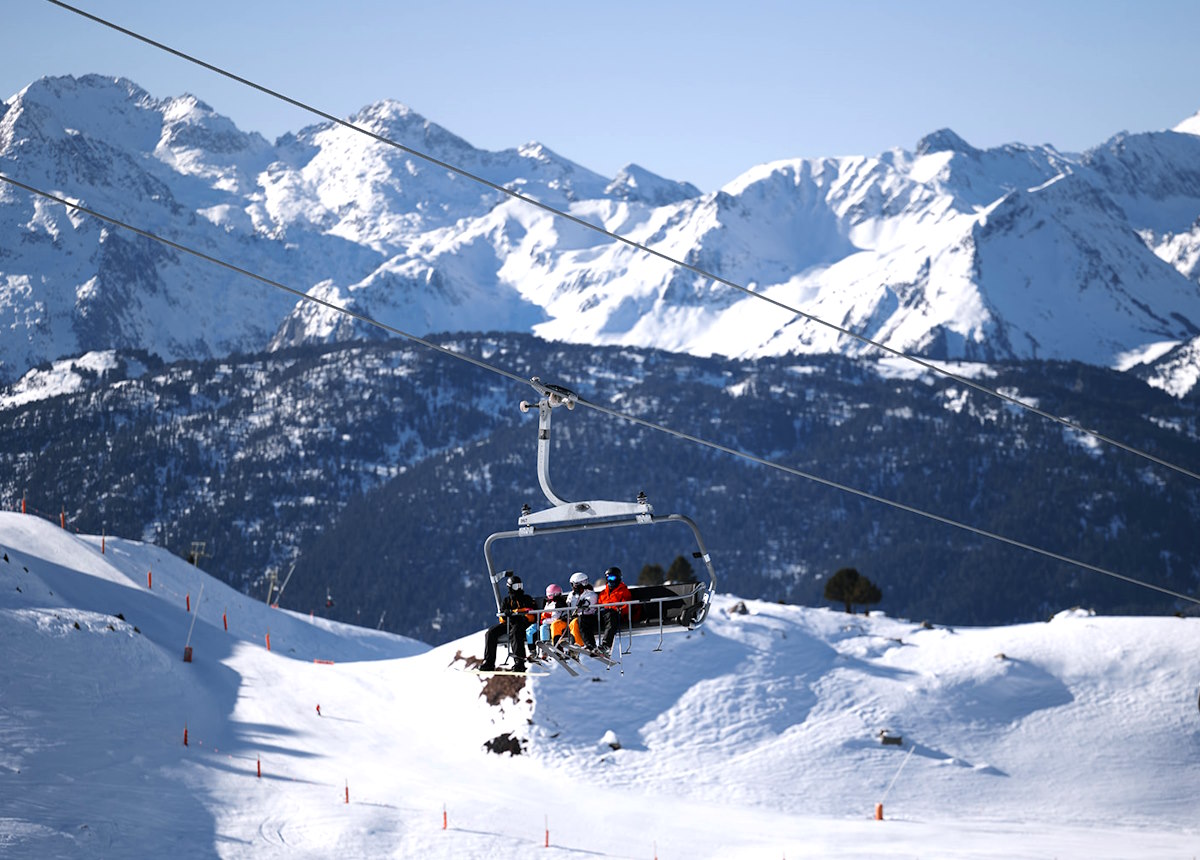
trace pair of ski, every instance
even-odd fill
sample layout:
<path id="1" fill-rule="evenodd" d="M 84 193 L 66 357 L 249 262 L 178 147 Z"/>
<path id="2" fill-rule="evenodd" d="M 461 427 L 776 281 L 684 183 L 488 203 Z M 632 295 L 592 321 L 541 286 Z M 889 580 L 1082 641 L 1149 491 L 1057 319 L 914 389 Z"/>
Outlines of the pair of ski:
<path id="1" fill-rule="evenodd" d="M 607 668 L 619 665 L 607 655 L 596 649 L 591 650 L 577 646 L 572 642 L 563 642 L 556 645 L 544 645 L 537 650 L 537 657 L 532 652 L 528 657 L 528 662 L 535 666 L 541 667 L 550 665 L 542 655 L 560 666 L 573 677 L 578 677 L 580 673 L 581 657 L 589 657 L 603 663 Z M 476 668 L 464 670 L 474 674 L 487 675 L 511 675 L 532 677 L 548 675 L 543 671 L 520 671 L 500 669 L 488 670 Z"/>
<path id="2" fill-rule="evenodd" d="M 539 655 L 544 654 L 554 661 L 572 676 L 576 677 L 580 674 L 576 667 L 582 663 L 581 656 L 587 656 L 602 662 L 608 667 L 618 665 L 609 656 L 595 649 L 585 649 L 573 643 L 564 641 L 554 645 L 544 644 L 538 651 Z"/>

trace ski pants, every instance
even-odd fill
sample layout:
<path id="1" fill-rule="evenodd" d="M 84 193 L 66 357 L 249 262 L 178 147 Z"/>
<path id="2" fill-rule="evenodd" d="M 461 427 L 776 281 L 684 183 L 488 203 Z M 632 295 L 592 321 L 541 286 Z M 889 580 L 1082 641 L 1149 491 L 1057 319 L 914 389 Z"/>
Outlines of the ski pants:
<path id="1" fill-rule="evenodd" d="M 596 639 L 598 632 L 598 622 L 595 614 L 587 614 L 578 616 L 571 621 L 571 631 L 577 644 L 582 647 L 589 648 L 594 648 L 596 644 Z"/>
<path id="2" fill-rule="evenodd" d="M 508 634 L 508 647 L 516 663 L 523 664 L 526 656 L 525 646 L 526 642 L 525 635 L 526 629 L 530 623 L 524 615 L 518 615 L 505 622 L 501 622 L 488 629 L 485 639 L 485 645 L 484 666 L 495 666 L 495 662 L 497 647 L 501 638 Z"/>
<path id="3" fill-rule="evenodd" d="M 600 617 L 599 621 L 601 633 L 601 646 L 606 650 L 610 649 L 622 625 L 627 623 L 626 618 L 618 609 L 602 609 L 598 613 Z"/>

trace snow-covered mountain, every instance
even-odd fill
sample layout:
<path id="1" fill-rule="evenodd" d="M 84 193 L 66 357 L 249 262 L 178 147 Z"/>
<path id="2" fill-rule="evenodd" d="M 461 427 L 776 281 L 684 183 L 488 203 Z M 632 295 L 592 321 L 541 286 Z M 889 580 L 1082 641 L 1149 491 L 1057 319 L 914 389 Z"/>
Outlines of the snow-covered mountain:
<path id="1" fill-rule="evenodd" d="M 1200 336 L 1173 347 L 1159 358 L 1145 364 L 1137 369 L 1138 375 L 1145 379 L 1151 385 L 1161 389 L 1177 397 L 1182 397 L 1197 390 L 1200 380 Z"/>
<path id="2" fill-rule="evenodd" d="M 292 857 L 563 858 L 580 856 L 681 858 L 820 857 L 1189 857 L 1198 838 L 1193 802 L 1200 788 L 1195 666 L 1200 657 L 1200 622 L 1193 618 L 1113 618 L 1070 609 L 1043 623 L 993 628 L 959 628 L 719 596 L 701 632 L 633 641 L 618 670 L 590 662 L 576 679 L 556 668 L 532 679 L 485 679 L 461 670 L 482 645 L 482 631 L 440 647 L 275 609 L 229 589 L 163 549 L 120 538 L 76 535 L 31 515 L 0 513 L 0 852 L 6 857 Z"/>
<path id="3" fill-rule="evenodd" d="M 1199 334 L 1200 140 L 1187 120 L 1172 131 L 1118 136 L 1080 157 L 1019 143 L 980 151 L 947 129 L 878 156 L 785 160 L 755 167 L 710 194 L 631 165 L 609 180 L 535 143 L 499 152 L 480 150 L 397 102 L 384 100 L 350 118 L 356 125 L 828 321 L 908 352 L 949 359 L 1054 358 L 1117 366 L 1159 344 L 1183 342 Z M 863 352 L 864 346 L 834 330 L 718 284 L 340 125 L 321 123 L 271 142 L 244 132 L 192 95 L 158 100 L 127 80 L 87 76 L 40 79 L 5 102 L 0 117 L 0 171 L 412 333 L 482 329 L 530 331 L 551 339 L 746 356 L 799 352 Z M 369 336 L 364 325 L 5 186 L 0 199 L 0 314 L 14 334 L 0 345 L 0 375 L 10 380 L 46 359 L 112 347 L 141 347 L 169 359 Z"/>

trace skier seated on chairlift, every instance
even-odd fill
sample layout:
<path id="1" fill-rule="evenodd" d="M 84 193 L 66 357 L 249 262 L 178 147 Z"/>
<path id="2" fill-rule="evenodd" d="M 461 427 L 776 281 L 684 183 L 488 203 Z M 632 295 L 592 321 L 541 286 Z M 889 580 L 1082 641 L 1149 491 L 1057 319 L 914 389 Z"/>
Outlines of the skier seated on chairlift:
<path id="1" fill-rule="evenodd" d="M 570 618 L 570 632 L 577 645 L 590 651 L 595 651 L 598 626 L 596 611 L 596 593 L 593 589 L 586 574 L 578 570 L 570 578 L 571 592 L 567 600 L 568 614 Z"/>
<path id="2" fill-rule="evenodd" d="M 499 623 L 488 629 L 485 635 L 485 657 L 479 667 L 480 671 L 496 671 L 496 653 L 500 638 L 507 634 L 509 648 L 514 660 L 513 671 L 522 672 L 526 671 L 525 660 L 526 628 L 535 621 L 537 606 L 536 600 L 524 592 L 521 577 L 511 573 L 505 581 L 509 592 L 502 602 L 499 615 Z"/>
<path id="3" fill-rule="evenodd" d="M 552 646 L 565 631 L 567 626 L 565 619 L 566 609 L 566 599 L 560 586 L 553 583 L 547 586 L 542 610 L 538 617 L 538 623 L 529 627 L 526 637 L 531 653 L 536 654 L 536 643 L 540 641 Z"/>
<path id="4" fill-rule="evenodd" d="M 605 571 L 606 586 L 597 597 L 601 638 L 601 650 L 611 654 L 614 640 L 622 624 L 628 625 L 632 614 L 633 620 L 637 620 L 636 608 L 629 605 L 632 598 L 630 590 L 623 582 L 620 568 L 613 566 Z M 617 606 L 605 606 L 608 604 L 626 604 Z"/>

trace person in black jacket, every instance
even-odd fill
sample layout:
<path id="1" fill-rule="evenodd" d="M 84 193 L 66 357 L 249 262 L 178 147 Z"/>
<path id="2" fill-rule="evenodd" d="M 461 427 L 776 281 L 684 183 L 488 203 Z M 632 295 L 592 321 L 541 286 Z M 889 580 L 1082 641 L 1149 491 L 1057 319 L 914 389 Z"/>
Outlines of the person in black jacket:
<path id="1" fill-rule="evenodd" d="M 506 581 L 508 592 L 501 605 L 498 623 L 486 631 L 484 660 L 478 668 L 482 671 L 495 671 L 496 651 L 500 638 L 508 633 L 508 646 L 514 659 L 513 671 L 524 672 L 526 668 L 525 663 L 526 629 L 532 621 L 537 608 L 536 600 L 523 592 L 523 584 L 519 576 L 510 573 Z"/>

